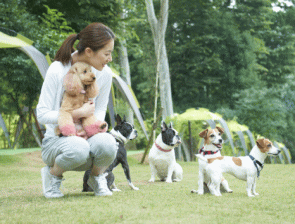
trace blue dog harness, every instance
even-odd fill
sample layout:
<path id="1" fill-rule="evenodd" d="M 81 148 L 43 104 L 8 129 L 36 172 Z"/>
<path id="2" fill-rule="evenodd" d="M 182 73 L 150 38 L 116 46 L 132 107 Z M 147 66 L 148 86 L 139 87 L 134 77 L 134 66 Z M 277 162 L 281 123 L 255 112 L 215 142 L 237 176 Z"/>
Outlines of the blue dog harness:
<path id="1" fill-rule="evenodd" d="M 259 179 L 260 172 L 263 168 L 263 164 L 259 161 L 255 159 L 252 155 L 247 155 L 250 157 L 254 164 L 257 170 L 257 176 Z M 259 171 L 258 164 L 261 168 Z"/>

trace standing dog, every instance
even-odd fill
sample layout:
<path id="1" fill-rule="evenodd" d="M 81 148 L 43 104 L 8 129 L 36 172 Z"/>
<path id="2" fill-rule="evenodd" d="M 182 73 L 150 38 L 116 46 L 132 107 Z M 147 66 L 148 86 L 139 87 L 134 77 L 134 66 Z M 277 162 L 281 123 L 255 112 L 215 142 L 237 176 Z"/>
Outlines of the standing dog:
<path id="1" fill-rule="evenodd" d="M 149 162 L 151 169 L 151 178 L 148 182 L 154 182 L 156 174 L 160 179 L 161 181 L 165 181 L 168 183 L 172 183 L 172 181 L 182 181 L 183 172 L 182 167 L 176 162 L 174 148 L 180 144 L 181 140 L 179 136 L 177 131 L 173 128 L 171 122 L 169 128 L 163 120 L 161 127 L 161 132 L 158 136 L 149 153 Z"/>
<path id="2" fill-rule="evenodd" d="M 213 160 L 213 159 L 221 156 L 220 150 L 221 150 L 223 142 L 223 140 L 221 136 L 224 132 L 224 129 L 219 127 L 214 128 L 216 129 L 209 130 L 207 129 L 199 133 L 199 137 L 204 138 L 204 147 L 200 149 L 199 154 L 195 155 L 199 158 L 199 174 L 198 187 L 198 191 L 194 190 L 190 191 L 193 193 L 198 193 L 199 195 L 203 195 L 204 193 L 204 188 L 205 186 L 209 186 L 211 182 L 210 177 L 207 172 L 207 168 L 208 164 L 207 160 L 209 161 Z M 221 183 L 224 188 L 228 193 L 232 193 L 233 192 L 229 187 L 227 180 L 222 177 L 222 179 Z"/>
<path id="3" fill-rule="evenodd" d="M 247 181 L 247 196 L 252 197 L 259 195 L 255 190 L 256 186 L 256 181 L 259 176 L 262 169 L 265 158 L 269 155 L 274 156 L 278 155 L 280 152 L 280 150 L 273 146 L 272 142 L 267 139 L 258 139 L 255 145 L 248 156 L 234 157 L 227 156 L 215 158 L 215 159 L 210 161 L 207 159 L 208 164 L 207 169 L 208 174 L 211 179 L 211 183 L 208 187 L 213 194 L 217 196 L 221 196 L 219 186 L 222 179 L 222 173 L 226 172 L 234 176 L 239 179 Z"/>
<path id="4" fill-rule="evenodd" d="M 116 117 L 116 122 L 117 124 L 110 132 L 115 138 L 119 145 L 119 148 L 115 159 L 111 165 L 109 166 L 105 172 L 106 174 L 107 184 L 110 190 L 115 191 L 120 191 L 115 185 L 114 181 L 115 179 L 114 175 L 112 171 L 120 162 L 122 166 L 127 180 L 128 180 L 129 186 L 134 190 L 139 190 L 139 188 L 135 187 L 131 181 L 129 166 L 127 160 L 127 154 L 126 150 L 124 146 L 128 140 L 132 140 L 136 138 L 137 136 L 137 131 L 135 130 L 133 125 L 127 122 L 126 123 L 125 116 L 123 120 L 122 120 L 120 116 L 118 114 Z M 91 171 L 87 170 L 84 175 L 83 182 L 83 192 L 93 191 L 92 190 L 87 183 Z"/>

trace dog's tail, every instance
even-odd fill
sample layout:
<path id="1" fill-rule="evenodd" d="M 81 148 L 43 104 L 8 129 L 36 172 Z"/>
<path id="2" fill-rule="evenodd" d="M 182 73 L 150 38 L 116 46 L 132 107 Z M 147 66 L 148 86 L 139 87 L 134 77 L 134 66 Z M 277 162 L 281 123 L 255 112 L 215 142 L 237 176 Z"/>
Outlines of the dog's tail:
<path id="1" fill-rule="evenodd" d="M 203 155 L 199 154 L 195 154 L 195 156 L 200 160 L 204 160 L 202 161 L 208 162 L 208 161 Z"/>

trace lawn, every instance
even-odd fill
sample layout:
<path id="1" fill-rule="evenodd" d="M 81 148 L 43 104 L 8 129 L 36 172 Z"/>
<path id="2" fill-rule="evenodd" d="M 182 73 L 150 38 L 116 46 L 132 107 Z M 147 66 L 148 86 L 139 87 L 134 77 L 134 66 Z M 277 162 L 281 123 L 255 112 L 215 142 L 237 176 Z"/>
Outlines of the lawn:
<path id="1" fill-rule="evenodd" d="M 180 162 L 184 170 L 184 178 L 181 182 L 169 184 L 162 182 L 148 183 L 150 176 L 150 169 L 147 164 L 143 165 L 138 164 L 139 155 L 132 155 L 128 156 L 133 184 L 141 189 L 135 192 L 129 188 L 121 167 L 117 167 L 114 172 L 116 177 L 116 185 L 123 192 L 114 192 L 113 197 L 95 197 L 93 193 L 81 193 L 83 172 L 67 172 L 64 176 L 66 180 L 63 183 L 62 191 L 66 197 L 59 199 L 47 199 L 42 195 L 40 169 L 44 166 L 39 150 L 34 152 L 0 156 L 0 223 L 295 223 L 295 196 L 295 166 L 278 164 L 270 165 L 265 165 L 257 185 L 257 192 L 261 194 L 254 198 L 247 197 L 245 188 L 247 184 L 229 175 L 225 175 L 234 194 L 223 193 L 223 197 L 217 197 L 207 194 L 201 196 L 190 193 L 191 189 L 197 189 L 198 171 L 198 162 Z"/>

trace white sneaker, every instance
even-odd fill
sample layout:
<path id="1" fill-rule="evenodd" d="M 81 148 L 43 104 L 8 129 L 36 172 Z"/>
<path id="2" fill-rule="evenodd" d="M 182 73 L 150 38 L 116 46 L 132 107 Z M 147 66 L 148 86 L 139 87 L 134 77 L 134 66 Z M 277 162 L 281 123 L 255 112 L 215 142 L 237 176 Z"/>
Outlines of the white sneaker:
<path id="1" fill-rule="evenodd" d="M 112 194 L 112 193 L 109 189 L 107 185 L 107 183 L 106 176 L 108 175 L 107 173 L 96 176 L 90 175 L 90 176 L 87 183 L 93 190 L 96 196 L 111 196 Z"/>
<path id="2" fill-rule="evenodd" d="M 62 181 L 63 179 L 59 177 L 53 176 L 55 175 L 50 174 L 50 167 L 46 166 L 41 169 L 41 173 L 43 189 L 43 193 L 46 198 L 57 198 L 62 197 L 64 196 L 59 189 Z"/>

